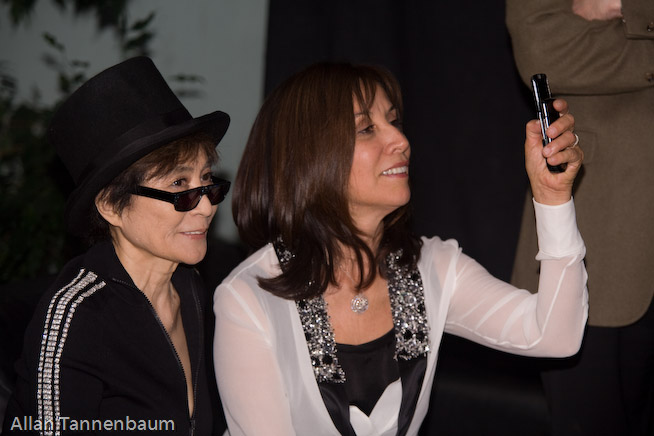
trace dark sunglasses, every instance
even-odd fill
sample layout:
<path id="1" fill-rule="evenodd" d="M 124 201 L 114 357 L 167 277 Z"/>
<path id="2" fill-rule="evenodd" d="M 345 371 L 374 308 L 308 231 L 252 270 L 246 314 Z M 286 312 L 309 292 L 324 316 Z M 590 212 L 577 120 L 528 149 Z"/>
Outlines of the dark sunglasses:
<path id="1" fill-rule="evenodd" d="M 230 182 L 216 177 L 212 177 L 212 184 L 180 192 L 174 193 L 137 185 L 132 193 L 133 194 L 172 203 L 176 211 L 185 212 L 194 209 L 199 203 L 203 195 L 206 195 L 212 205 L 215 205 L 223 201 L 230 188 Z"/>

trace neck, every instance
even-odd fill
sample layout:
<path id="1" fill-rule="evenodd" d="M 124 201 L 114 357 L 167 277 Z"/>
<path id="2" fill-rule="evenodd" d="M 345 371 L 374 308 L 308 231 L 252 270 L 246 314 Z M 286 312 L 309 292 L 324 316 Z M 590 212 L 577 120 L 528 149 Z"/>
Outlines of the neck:
<path id="1" fill-rule="evenodd" d="M 360 266 L 357 261 L 354 251 L 349 247 L 345 249 L 341 247 L 342 256 L 338 262 L 338 266 L 337 267 L 340 272 L 338 280 L 341 285 L 343 284 L 343 278 L 345 278 L 347 282 L 351 282 L 356 290 L 361 284 L 361 278 L 366 276 L 371 266 L 367 257 L 363 255 L 363 265 Z M 360 268 L 364 268 L 361 271 Z"/>
<path id="2" fill-rule="evenodd" d="M 384 226 L 383 220 L 388 213 L 386 212 L 371 212 L 365 209 L 359 208 L 360 209 L 350 210 L 353 222 L 359 231 L 359 235 L 362 239 L 374 253 L 376 253 L 383 234 Z"/>
<path id="3" fill-rule="evenodd" d="M 359 231 L 359 235 L 363 241 L 375 254 L 380 243 L 383 232 L 383 222 L 379 221 L 377 222 L 360 224 L 359 222 L 356 222 L 356 226 Z"/>
<path id="4" fill-rule="evenodd" d="M 114 239 L 113 244 L 118 258 L 138 289 L 142 291 L 153 304 L 158 301 L 169 298 L 175 293 L 171 282 L 172 276 L 178 264 L 168 260 L 146 255 L 140 251 L 134 249 L 129 245 L 123 244 L 118 240 Z"/>

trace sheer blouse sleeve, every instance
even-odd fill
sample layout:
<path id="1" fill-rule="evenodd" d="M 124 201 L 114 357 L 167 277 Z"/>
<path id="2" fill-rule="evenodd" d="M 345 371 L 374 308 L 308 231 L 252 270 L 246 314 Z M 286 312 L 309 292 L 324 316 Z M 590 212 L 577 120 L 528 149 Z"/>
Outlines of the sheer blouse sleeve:
<path id="1" fill-rule="evenodd" d="M 278 360 L 274 351 L 274 338 L 269 320 L 254 293 L 248 291 L 251 287 L 238 280 L 226 281 L 218 287 L 214 296 L 214 311 L 216 315 L 216 325 L 214 341 L 214 361 L 218 386 L 229 430 L 230 436 L 245 435 L 295 435 L 288 401 Z"/>
<path id="2" fill-rule="evenodd" d="M 540 261 L 540 279 L 537 294 L 517 288 L 492 276 L 475 261 L 458 250 L 450 262 L 447 273 L 455 275 L 452 280 L 445 280 L 444 292 L 450 292 L 445 331 L 493 348 L 521 355 L 548 357 L 564 357 L 576 353 L 580 346 L 587 317 L 588 299 L 586 286 L 587 276 L 584 264 L 585 246 L 577 228 L 573 200 L 558 206 L 546 206 L 534 202 L 536 214 L 539 249 L 536 259 Z"/>

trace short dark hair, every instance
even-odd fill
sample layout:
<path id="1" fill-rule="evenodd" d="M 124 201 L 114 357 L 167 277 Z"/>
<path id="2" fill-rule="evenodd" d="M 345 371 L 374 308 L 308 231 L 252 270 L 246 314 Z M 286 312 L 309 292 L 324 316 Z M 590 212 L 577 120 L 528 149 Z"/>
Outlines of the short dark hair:
<path id="1" fill-rule="evenodd" d="M 167 175 L 175 170 L 177 166 L 190 160 L 201 154 L 205 155 L 211 166 L 218 162 L 218 157 L 216 145 L 206 133 L 197 133 L 176 140 L 148 154 L 134 163 L 124 170 L 98 193 L 100 200 L 105 201 L 112 206 L 114 211 L 120 214 L 123 210 L 131 205 L 134 188 L 149 180 Z M 109 224 L 94 206 L 86 241 L 91 245 L 100 241 L 110 239 L 110 229 Z"/>
<path id="2" fill-rule="evenodd" d="M 279 277 L 259 280 L 261 286 L 273 294 L 290 299 L 305 299 L 322 294 L 330 283 L 336 284 L 334 268 L 343 257 L 338 244 L 354 249 L 361 272 L 366 258 L 368 265 L 378 265 L 380 273 L 385 274 L 385 258 L 388 253 L 401 249 L 403 253 L 401 263 L 414 265 L 419 255 L 420 241 L 410 235 L 408 228 L 409 205 L 401 207 L 384 218 L 384 232 L 380 249 L 374 254 L 362 239 L 349 213 L 347 189 L 355 145 L 355 124 L 352 105 L 355 100 L 363 112 L 368 112 L 378 86 L 385 92 L 401 120 L 402 104 L 400 87 L 393 75 L 382 67 L 336 63 L 319 63 L 292 76 L 275 89 L 265 101 L 253 125 L 237 174 L 233 195 L 233 215 L 242 240 L 256 248 L 279 239 L 296 255 Z M 378 268 L 371 268 L 359 286 L 364 287 L 372 283 Z M 307 288 L 307 282 L 316 284 Z"/>

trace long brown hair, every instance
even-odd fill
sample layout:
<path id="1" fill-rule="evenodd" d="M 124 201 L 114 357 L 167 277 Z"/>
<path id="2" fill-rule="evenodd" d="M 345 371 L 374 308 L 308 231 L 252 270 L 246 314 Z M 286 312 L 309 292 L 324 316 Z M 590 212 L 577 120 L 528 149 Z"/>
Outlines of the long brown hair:
<path id="1" fill-rule="evenodd" d="M 377 265 L 382 275 L 386 272 L 385 258 L 391 252 L 402 250 L 401 264 L 416 264 L 421 242 L 410 234 L 408 225 L 409 205 L 401 207 L 385 217 L 383 234 L 378 252 L 374 254 L 361 237 L 349 213 L 347 190 L 355 143 L 355 125 L 353 113 L 353 97 L 365 113 L 372 103 L 378 86 L 385 92 L 401 120 L 402 104 L 399 84 L 391 73 L 379 67 L 347 64 L 321 63 L 312 66 L 292 76 L 273 91 L 264 103 L 254 123 L 237 173 L 233 195 L 233 214 L 241 239 L 255 248 L 280 240 L 294 255 L 281 275 L 268 279 L 258 279 L 261 287 L 280 297 L 297 300 L 321 295 L 330 283 L 336 285 L 335 268 L 342 259 L 341 246 L 351 248 L 355 254 L 360 271 L 365 271 L 364 265 Z M 368 268 L 359 285 L 364 288 L 371 284 L 377 273 L 377 268 Z"/>

